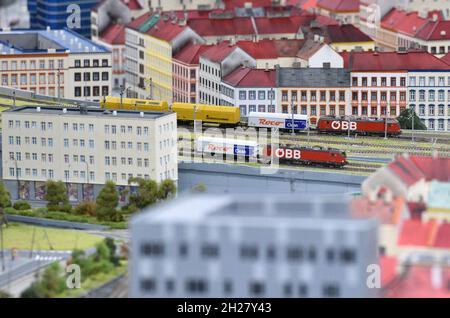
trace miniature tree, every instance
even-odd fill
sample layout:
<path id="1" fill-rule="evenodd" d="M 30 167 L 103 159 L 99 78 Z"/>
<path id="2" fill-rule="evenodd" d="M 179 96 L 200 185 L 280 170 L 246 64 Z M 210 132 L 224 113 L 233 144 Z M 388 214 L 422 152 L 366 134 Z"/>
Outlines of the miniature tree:
<path id="1" fill-rule="evenodd" d="M 122 215 L 117 211 L 117 207 L 119 202 L 119 195 L 114 182 L 108 181 L 102 189 L 98 195 L 96 200 L 97 212 L 97 217 L 99 220 L 112 221 L 122 221 Z"/>
<path id="2" fill-rule="evenodd" d="M 158 194 L 158 198 L 161 200 L 165 200 L 169 198 L 173 198 L 174 197 L 176 193 L 176 189 L 177 189 L 174 181 L 170 179 L 165 179 L 167 180 L 162 181 L 160 185 L 159 184 Z"/>
<path id="3" fill-rule="evenodd" d="M 46 193 L 44 198 L 47 202 L 48 200 L 47 207 L 49 211 L 57 211 L 70 212 L 71 210 L 65 185 L 62 181 L 58 181 L 48 180 L 46 183 Z"/>

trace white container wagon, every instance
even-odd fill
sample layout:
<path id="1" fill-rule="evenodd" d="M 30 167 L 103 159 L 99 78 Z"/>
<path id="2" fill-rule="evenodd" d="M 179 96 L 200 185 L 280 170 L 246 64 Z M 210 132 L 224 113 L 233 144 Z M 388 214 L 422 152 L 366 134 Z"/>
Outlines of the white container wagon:
<path id="1" fill-rule="evenodd" d="M 292 114 L 278 113 L 254 112 L 250 112 L 248 116 L 248 126 L 253 127 L 266 128 L 292 129 Z M 309 119 L 307 115 L 294 114 L 294 130 L 307 130 L 309 123 Z"/>
<path id="2" fill-rule="evenodd" d="M 229 155 L 251 157 L 257 157 L 259 151 L 258 147 L 258 143 L 254 141 L 233 139 L 228 139 L 212 137 L 200 137 L 196 139 L 196 151 L 199 153 L 206 154 L 210 156 L 215 156 L 216 154 L 225 155 Z"/>

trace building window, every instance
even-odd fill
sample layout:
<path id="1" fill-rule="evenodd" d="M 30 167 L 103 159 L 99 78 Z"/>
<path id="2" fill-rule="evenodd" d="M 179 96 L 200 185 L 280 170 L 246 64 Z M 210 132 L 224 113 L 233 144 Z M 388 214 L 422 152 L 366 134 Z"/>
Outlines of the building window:
<path id="1" fill-rule="evenodd" d="M 201 279 L 190 279 L 186 281 L 186 290 L 191 293 L 205 293 L 208 289 L 208 285 L 206 281 Z"/>
<path id="2" fill-rule="evenodd" d="M 256 259 L 258 256 L 258 250 L 256 246 L 242 246 L 240 250 L 240 254 L 241 258 L 246 259 Z"/>
<path id="3" fill-rule="evenodd" d="M 333 283 L 334 284 L 325 284 L 323 287 L 323 296 L 326 297 L 339 297 L 339 287 L 338 285 Z"/>
<path id="4" fill-rule="evenodd" d="M 213 244 L 205 244 L 201 249 L 201 255 L 206 258 L 217 258 L 219 255 L 219 248 L 217 245 Z"/>
<path id="5" fill-rule="evenodd" d="M 142 291 L 148 292 L 152 292 L 156 291 L 156 281 L 152 279 L 145 279 L 140 282 L 140 287 Z"/>
<path id="6" fill-rule="evenodd" d="M 264 295 L 265 291 L 265 287 L 264 283 L 260 282 L 251 282 L 249 288 L 249 292 L 251 296 L 259 296 Z"/>
<path id="7" fill-rule="evenodd" d="M 261 100 L 265 100 L 265 95 L 266 95 L 265 93 L 267 92 L 263 91 L 258 91 L 258 99 Z"/>
<path id="8" fill-rule="evenodd" d="M 162 243 L 145 243 L 141 245 L 141 254 L 142 256 L 153 257 L 160 257 L 164 255 L 164 247 Z"/>

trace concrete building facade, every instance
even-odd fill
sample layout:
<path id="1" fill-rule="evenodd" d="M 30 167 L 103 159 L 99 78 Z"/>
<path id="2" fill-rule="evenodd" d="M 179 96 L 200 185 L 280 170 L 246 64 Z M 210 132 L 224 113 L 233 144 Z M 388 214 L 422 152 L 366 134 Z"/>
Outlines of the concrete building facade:
<path id="1" fill-rule="evenodd" d="M 13 109 L 3 112 L 2 119 L 5 124 L 2 133 L 2 147 L 3 179 L 14 199 L 43 200 L 46 180 L 61 180 L 67 184 L 72 201 L 80 201 L 86 199 L 92 199 L 108 180 L 112 180 L 120 187 L 127 187 L 129 178 L 137 177 L 159 181 L 166 179 L 178 180 L 177 157 L 176 114 L 129 111 L 117 111 L 111 112 L 93 108 L 85 109 L 68 109 L 53 107 L 34 107 L 30 106 Z"/>
<path id="2" fill-rule="evenodd" d="M 293 105 L 294 113 L 310 116 L 312 123 L 321 116 L 340 116 L 349 115 L 349 111 L 348 107 L 350 98 L 350 72 L 346 69 L 330 68 L 332 69 L 322 68 L 277 68 L 277 112 L 286 113 L 291 113 Z"/>
<path id="3" fill-rule="evenodd" d="M 241 117 L 245 117 L 251 112 L 269 112 L 274 113 L 276 110 L 277 95 L 276 82 L 276 72 L 272 69 L 253 69 L 242 67 L 231 73 L 222 80 L 221 87 L 222 90 L 221 95 L 222 104 L 226 106 L 235 106 L 240 108 Z"/>
<path id="4" fill-rule="evenodd" d="M 221 84 L 222 78 L 226 76 L 239 67 L 243 65 L 250 67 L 256 67 L 256 61 L 248 54 L 240 48 L 227 42 L 222 42 L 222 43 L 207 50 L 200 56 L 199 77 L 199 87 L 198 91 L 199 97 L 199 102 L 205 104 L 218 105 L 222 105 L 221 96 Z"/>
<path id="5" fill-rule="evenodd" d="M 108 96 L 111 90 L 111 78 L 112 72 L 111 53 L 104 47 L 82 37 L 76 33 L 66 29 L 62 30 L 53 30 L 49 29 L 45 30 L 4 31 L 0 35 L 0 51 L 1 79 L 2 85 L 31 91 L 39 94 L 72 99 L 99 101 L 102 96 Z"/>

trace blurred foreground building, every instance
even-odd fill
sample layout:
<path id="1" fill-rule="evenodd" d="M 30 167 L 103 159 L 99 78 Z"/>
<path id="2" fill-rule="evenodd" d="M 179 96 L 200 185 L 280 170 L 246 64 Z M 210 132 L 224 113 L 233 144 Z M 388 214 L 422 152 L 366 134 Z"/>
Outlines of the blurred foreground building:
<path id="1" fill-rule="evenodd" d="M 258 197 L 223 196 L 193 196 L 179 199 L 144 212 L 134 217 L 131 223 L 132 241 L 131 284 L 131 297 L 372 297 L 377 296 L 377 289 L 369 289 L 366 284 L 368 276 L 367 269 L 370 264 L 378 264 L 377 237 L 377 222 L 373 219 L 351 219 L 349 212 L 349 200 L 341 197 L 303 198 L 285 196 L 264 198 Z"/>

